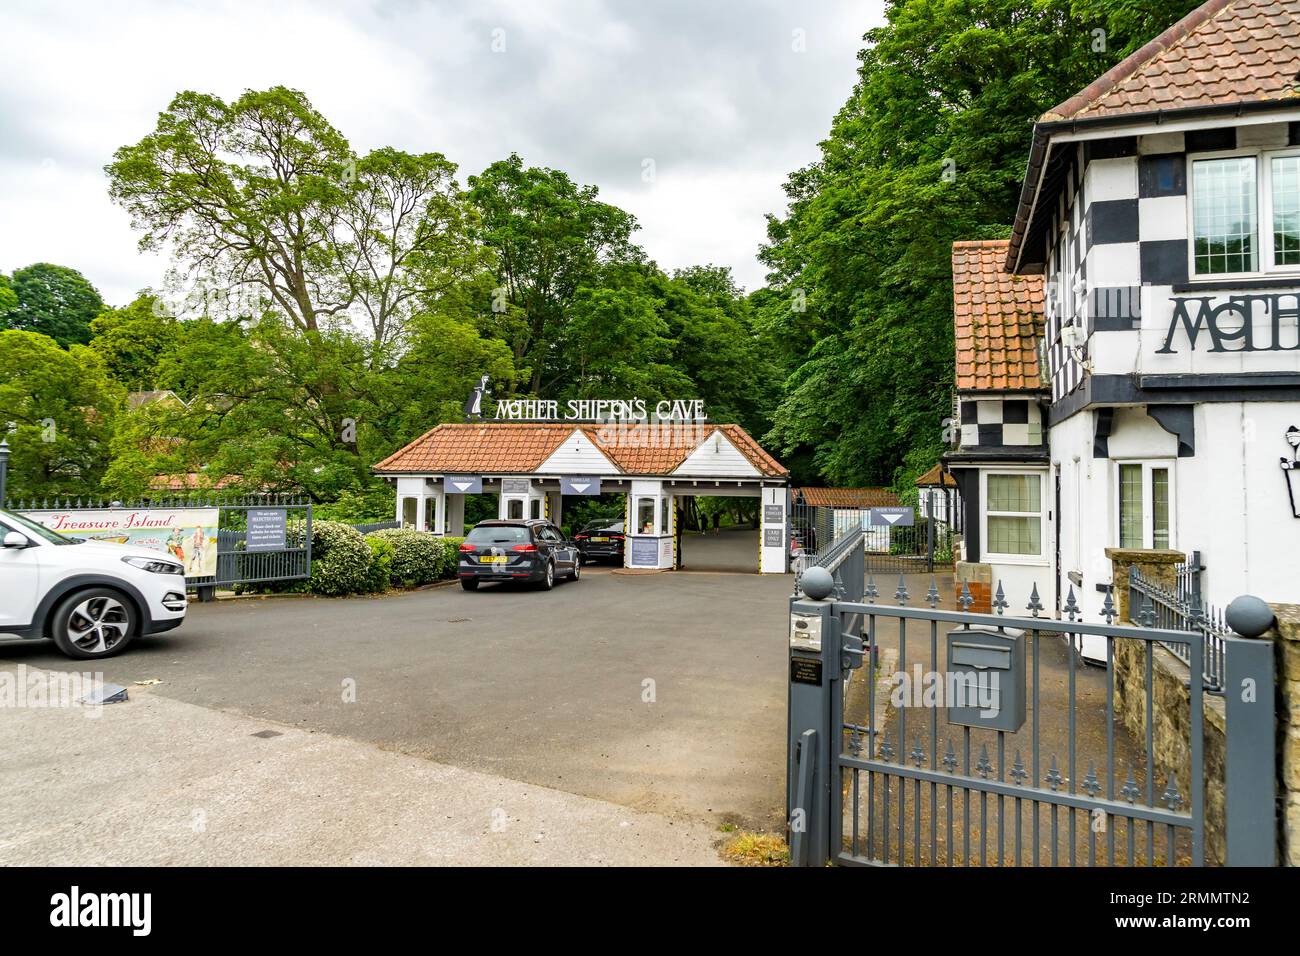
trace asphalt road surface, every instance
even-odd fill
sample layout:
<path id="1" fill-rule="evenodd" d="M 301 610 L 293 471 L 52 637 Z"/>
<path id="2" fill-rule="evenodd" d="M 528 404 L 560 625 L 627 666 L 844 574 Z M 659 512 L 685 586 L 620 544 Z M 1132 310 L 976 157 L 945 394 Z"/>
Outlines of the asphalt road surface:
<path id="1" fill-rule="evenodd" d="M 472 594 L 454 587 L 375 598 L 338 599 L 282 598 L 233 600 L 192 606 L 188 621 L 176 631 L 141 640 L 125 654 L 100 664 L 106 679 L 131 687 L 135 681 L 162 680 L 147 692 L 204 707 L 360 740 L 388 749 L 670 816 L 756 828 L 780 828 L 784 811 L 786 603 L 791 577 L 700 573 L 631 576 L 589 568 L 580 581 L 559 583 L 551 593 L 515 586 L 487 586 Z M 67 670 L 70 663 L 45 645 L 4 647 L 0 656 L 17 663 Z"/>

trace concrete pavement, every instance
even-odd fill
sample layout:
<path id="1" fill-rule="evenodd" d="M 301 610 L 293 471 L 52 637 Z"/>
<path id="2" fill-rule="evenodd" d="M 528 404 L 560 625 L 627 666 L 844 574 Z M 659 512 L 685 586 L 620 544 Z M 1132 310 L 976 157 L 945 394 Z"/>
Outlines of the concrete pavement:
<path id="1" fill-rule="evenodd" d="M 3 714 L 6 758 L 0 762 L 0 865 L 719 865 L 720 832 L 706 823 L 669 819 L 609 803 L 383 750 L 372 745 L 174 701 L 150 688 L 130 687 L 131 701 L 105 706 L 93 720 L 80 708 L 8 708 Z"/>

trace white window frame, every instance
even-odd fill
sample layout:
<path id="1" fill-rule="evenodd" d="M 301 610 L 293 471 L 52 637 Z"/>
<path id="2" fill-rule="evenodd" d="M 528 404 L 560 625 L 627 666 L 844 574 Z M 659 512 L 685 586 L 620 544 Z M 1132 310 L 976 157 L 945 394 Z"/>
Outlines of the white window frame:
<path id="1" fill-rule="evenodd" d="M 1152 469 L 1166 468 L 1169 476 L 1169 542 L 1164 548 L 1177 550 L 1177 527 L 1176 458 L 1130 458 L 1114 460 L 1112 470 L 1112 539 L 1114 547 L 1122 547 L 1120 501 L 1120 465 L 1142 465 L 1142 470 L 1142 550 L 1155 550 L 1153 519 L 1154 518 Z"/>
<path id="2" fill-rule="evenodd" d="M 1268 149 L 1253 148 L 1189 153 L 1186 158 L 1186 190 L 1188 275 L 1189 283 L 1210 285 L 1236 279 L 1250 279 L 1300 276 L 1300 265 L 1274 265 L 1272 186 L 1271 176 L 1272 158 L 1300 157 L 1300 145 Z M 1194 201 L 1195 191 L 1195 162 L 1204 160 L 1237 158 L 1252 157 L 1256 160 L 1256 239 L 1259 270 L 1250 272 L 1198 274 L 1196 270 Z"/>
<path id="3" fill-rule="evenodd" d="M 1049 565 L 1048 544 L 1050 536 L 1050 527 L 1047 471 L 1039 468 L 1022 468 L 1007 466 L 980 470 L 980 500 L 981 562 L 1034 566 L 1045 566 Z M 996 512 L 991 515 L 989 509 L 988 480 L 989 476 L 1001 476 L 1005 475 L 1027 475 L 1036 476 L 1040 482 L 1039 537 L 1039 551 L 1036 555 L 1018 554 L 1006 554 L 992 551 L 989 546 L 988 520 L 990 516 L 1024 517 L 1032 512 Z"/>

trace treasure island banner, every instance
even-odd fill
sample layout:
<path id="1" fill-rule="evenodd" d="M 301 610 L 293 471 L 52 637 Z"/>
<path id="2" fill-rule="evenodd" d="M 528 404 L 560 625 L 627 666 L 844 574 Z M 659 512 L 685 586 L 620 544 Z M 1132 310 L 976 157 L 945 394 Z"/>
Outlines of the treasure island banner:
<path id="1" fill-rule="evenodd" d="M 217 562 L 217 534 L 219 509 L 124 509 L 26 511 L 26 516 L 50 529 L 69 536 L 90 540 L 132 545 L 165 553 L 183 563 L 187 577 L 215 577 Z"/>

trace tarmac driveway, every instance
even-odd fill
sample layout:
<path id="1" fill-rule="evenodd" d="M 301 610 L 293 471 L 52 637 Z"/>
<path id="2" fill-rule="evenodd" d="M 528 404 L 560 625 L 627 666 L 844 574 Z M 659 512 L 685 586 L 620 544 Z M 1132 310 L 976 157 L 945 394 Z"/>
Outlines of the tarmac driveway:
<path id="1" fill-rule="evenodd" d="M 159 678 L 147 692 L 205 707 L 347 737 L 401 752 L 670 816 L 772 829 L 782 826 L 785 720 L 785 613 L 790 577 L 729 574 L 623 575 L 589 568 L 579 583 L 563 582 L 550 592 L 493 585 L 470 594 L 455 587 L 384 597 L 355 599 L 271 598 L 193 605 L 182 629 L 140 641 L 124 655 L 102 663 L 105 679 L 123 684 Z M 0 655 L 16 663 L 71 670 L 49 646 L 9 646 Z"/>

